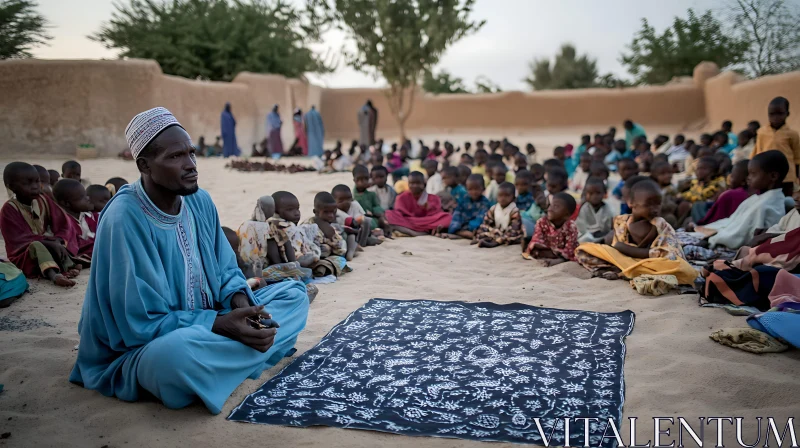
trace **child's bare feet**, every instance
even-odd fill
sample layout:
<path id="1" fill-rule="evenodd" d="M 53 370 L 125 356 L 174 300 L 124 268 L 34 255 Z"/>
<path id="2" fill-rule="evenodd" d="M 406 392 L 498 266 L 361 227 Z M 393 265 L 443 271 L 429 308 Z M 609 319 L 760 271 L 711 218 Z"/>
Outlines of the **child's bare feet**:
<path id="1" fill-rule="evenodd" d="M 62 274 L 58 274 L 54 276 L 52 280 L 55 285 L 63 287 L 72 287 L 76 285 L 76 282 L 66 277 L 66 276 Z"/>

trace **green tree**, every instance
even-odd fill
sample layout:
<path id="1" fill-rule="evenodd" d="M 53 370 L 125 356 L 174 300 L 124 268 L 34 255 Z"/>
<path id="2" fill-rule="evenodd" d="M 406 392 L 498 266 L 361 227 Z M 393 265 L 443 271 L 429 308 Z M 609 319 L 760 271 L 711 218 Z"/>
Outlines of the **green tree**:
<path id="1" fill-rule="evenodd" d="M 45 31 L 49 24 L 44 17 L 36 12 L 37 2 L 32 0 L 0 0 L 0 59 L 19 58 L 31 58 L 30 50 L 41 45 L 46 45 L 51 38 Z"/>
<path id="2" fill-rule="evenodd" d="M 574 46 L 570 44 L 563 44 L 551 65 L 550 58 L 535 59 L 529 64 L 530 74 L 524 81 L 534 90 L 569 89 L 576 89 L 593 87 L 597 85 L 598 71 L 596 61 L 585 54 L 579 57 Z"/>
<path id="3" fill-rule="evenodd" d="M 308 48 L 308 44 L 319 41 L 319 35 L 310 15 L 296 9 L 284 0 L 255 0 L 248 2 L 237 0 L 132 0 L 127 4 L 117 4 L 111 20 L 89 37 L 110 49 L 118 49 L 120 58 L 144 58 L 157 60 L 165 73 L 191 78 L 230 81 L 241 71 L 280 74 L 289 77 L 297 77 L 307 72 L 326 72 L 332 69 Z"/>
<path id="4" fill-rule="evenodd" d="M 487 77 L 482 75 L 475 78 L 475 89 L 476 93 L 494 93 L 503 92 L 499 85 L 496 84 Z"/>
<path id="5" fill-rule="evenodd" d="M 344 51 L 345 61 L 355 69 L 371 75 L 377 80 L 381 75 L 388 83 L 387 96 L 391 113 L 397 120 L 402 136 L 405 137 L 405 123 L 412 113 L 416 91 L 424 73 L 436 65 L 446 49 L 461 38 L 481 28 L 484 23 L 471 20 L 470 16 L 475 0 L 307 0 L 310 9 L 316 11 L 316 16 L 326 17 L 327 22 L 345 31 L 355 44 L 355 52 Z"/>
<path id="6" fill-rule="evenodd" d="M 749 75 L 756 77 L 787 72 L 800 69 L 800 28 L 797 24 L 800 20 L 800 3 L 781 0 L 731 0 L 729 10 L 729 18 L 732 31 L 743 41 L 751 43 L 744 55 L 744 65 Z"/>
<path id="7" fill-rule="evenodd" d="M 424 91 L 428 93 L 437 94 L 469 93 L 463 83 L 463 79 L 454 76 L 445 70 L 441 70 L 438 74 L 434 74 L 430 71 L 425 71 L 422 86 Z"/>
<path id="8" fill-rule="evenodd" d="M 629 53 L 622 55 L 621 61 L 639 84 L 663 84 L 678 76 L 691 76 L 696 65 L 703 61 L 710 61 L 715 63 L 721 68 L 729 67 L 740 62 L 748 47 L 748 43 L 727 32 L 720 21 L 709 10 L 699 17 L 693 10 L 689 9 L 687 18 L 675 18 L 672 25 L 659 35 L 646 19 L 642 19 L 642 29 L 638 31 L 629 47 Z"/>

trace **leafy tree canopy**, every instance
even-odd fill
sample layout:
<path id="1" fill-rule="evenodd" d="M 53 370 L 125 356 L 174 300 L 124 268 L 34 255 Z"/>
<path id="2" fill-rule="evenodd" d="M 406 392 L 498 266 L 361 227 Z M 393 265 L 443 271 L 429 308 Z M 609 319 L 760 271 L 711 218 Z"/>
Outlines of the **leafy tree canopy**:
<path id="1" fill-rule="evenodd" d="M 47 33 L 48 22 L 44 17 L 36 12 L 37 2 L 32 0 L 0 0 L 0 59 L 17 58 L 31 58 L 30 50 L 38 46 L 45 45 L 51 38 Z"/>
<path id="2" fill-rule="evenodd" d="M 598 72 L 596 60 L 586 55 L 578 56 L 575 46 L 564 43 L 552 64 L 549 58 L 535 59 L 529 64 L 530 74 L 524 81 L 534 90 L 567 89 L 575 89 L 593 87 L 597 86 Z"/>
<path id="3" fill-rule="evenodd" d="M 130 0 L 128 4 L 116 3 L 116 13 L 89 38 L 102 44 L 107 48 L 119 50 L 119 57 L 153 59 L 158 61 L 165 73 L 191 78 L 230 81 L 241 71 L 280 74 L 289 77 L 298 77 L 307 72 L 328 72 L 332 69 L 308 48 L 308 44 L 318 41 L 319 35 L 310 15 L 297 9 L 285 0 Z"/>

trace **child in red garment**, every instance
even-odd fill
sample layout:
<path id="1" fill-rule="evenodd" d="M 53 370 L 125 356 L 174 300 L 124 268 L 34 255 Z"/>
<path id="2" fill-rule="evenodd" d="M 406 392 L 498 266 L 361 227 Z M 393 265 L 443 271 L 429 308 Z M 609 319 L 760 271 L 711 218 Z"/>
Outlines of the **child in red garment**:
<path id="1" fill-rule="evenodd" d="M 450 224 L 452 216 L 442 210 L 439 197 L 425 192 L 425 179 L 422 173 L 416 171 L 409 174 L 408 179 L 408 190 L 399 195 L 396 199 L 394 210 L 385 211 L 387 220 L 394 230 L 410 236 L 421 236 L 435 232 L 439 229 L 446 229 Z"/>
<path id="2" fill-rule="evenodd" d="M 111 191 L 103 185 L 91 185 L 85 190 L 93 206 L 93 210 L 91 218 L 87 217 L 87 221 L 92 232 L 96 232 L 100 214 L 111 197 Z"/>
<path id="3" fill-rule="evenodd" d="M 569 193 L 561 192 L 550 196 L 546 219 L 542 218 L 537 220 L 533 237 L 527 248 L 523 254 L 523 258 L 540 260 L 545 267 L 553 266 L 568 261 L 576 261 L 575 250 L 578 245 L 578 230 L 574 221 L 570 218 L 578 206 L 575 200 Z"/>
<path id="4" fill-rule="evenodd" d="M 73 241 L 67 241 L 67 248 L 73 245 L 77 246 L 77 251 L 71 251 L 74 260 L 86 265 L 91 263 L 93 248 L 95 239 L 96 223 L 93 231 L 88 221 L 94 221 L 93 213 L 94 208 L 83 185 L 77 180 L 65 178 L 59 181 L 53 189 L 54 196 L 58 204 L 64 211 L 68 217 L 69 225 L 73 227 L 72 237 Z"/>
<path id="5" fill-rule="evenodd" d="M 52 199 L 41 193 L 41 181 L 39 173 L 33 166 L 23 162 L 12 162 L 4 168 L 3 177 L 5 186 L 13 192 L 14 196 L 5 203 L 0 211 L 0 227 L 9 259 L 29 277 L 44 277 L 61 287 L 70 287 L 76 284 L 71 278 L 79 275 L 80 267 L 73 262 L 66 244 L 75 237 L 63 211 Z"/>

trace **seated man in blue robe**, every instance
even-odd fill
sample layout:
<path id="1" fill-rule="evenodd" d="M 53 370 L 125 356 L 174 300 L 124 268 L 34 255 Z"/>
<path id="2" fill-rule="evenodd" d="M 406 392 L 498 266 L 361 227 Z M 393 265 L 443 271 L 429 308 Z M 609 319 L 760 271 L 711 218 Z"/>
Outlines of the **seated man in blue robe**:
<path id="1" fill-rule="evenodd" d="M 301 282 L 287 281 L 251 293 L 221 227 L 217 211 L 208 193 L 199 189 L 194 150 L 191 138 L 170 112 L 163 108 L 155 108 L 135 116 L 126 130 L 126 138 L 141 175 L 140 180 L 121 188 L 103 210 L 97 231 L 91 273 L 79 325 L 80 343 L 76 362 L 69 381 L 126 401 L 136 401 L 150 393 L 170 408 L 182 408 L 199 399 L 214 414 L 218 414 L 233 390 L 247 378 L 256 379 L 264 369 L 273 366 L 292 349 L 299 333 L 305 327 L 309 305 L 306 290 Z M 281 328 L 257 329 L 248 321 L 271 315 Z"/>

